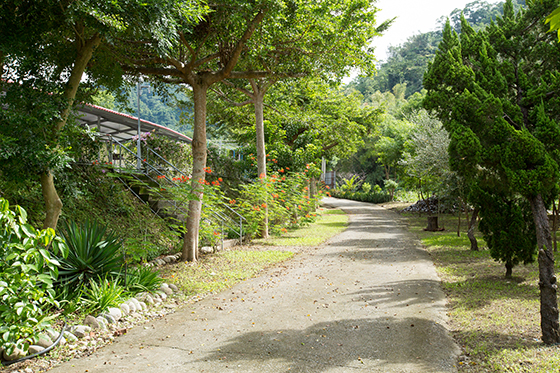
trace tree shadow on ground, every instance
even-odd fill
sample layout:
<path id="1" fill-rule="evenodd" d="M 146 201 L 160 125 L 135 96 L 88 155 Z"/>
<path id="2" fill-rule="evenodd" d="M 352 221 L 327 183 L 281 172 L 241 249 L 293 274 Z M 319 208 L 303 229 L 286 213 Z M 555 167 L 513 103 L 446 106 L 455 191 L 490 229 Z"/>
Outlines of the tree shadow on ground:
<path id="1" fill-rule="evenodd" d="M 228 341 L 219 347 L 218 351 L 206 356 L 200 360 L 219 362 L 225 366 L 235 367 L 240 371 L 257 371 L 254 367 L 261 367 L 261 371 L 271 371 L 269 364 L 285 367 L 280 371 L 289 372 L 321 372 L 332 371 L 343 372 L 356 370 L 376 372 L 402 371 L 448 372 L 454 361 L 454 356 L 448 344 L 453 344 L 442 325 L 420 318 L 410 318 L 400 319 L 389 317 L 372 319 L 344 319 L 336 321 L 318 323 L 304 330 L 292 329 L 281 329 L 246 333 Z"/>
<path id="2" fill-rule="evenodd" d="M 400 307 L 405 308 L 411 306 L 423 304 L 427 304 L 442 300 L 446 297 L 440 289 L 440 282 L 435 280 L 423 279 L 413 280 L 396 281 L 377 286 L 364 287 L 350 294 L 354 299 L 358 299 L 373 307 L 382 305 L 386 306 L 391 303 L 393 307 Z"/>

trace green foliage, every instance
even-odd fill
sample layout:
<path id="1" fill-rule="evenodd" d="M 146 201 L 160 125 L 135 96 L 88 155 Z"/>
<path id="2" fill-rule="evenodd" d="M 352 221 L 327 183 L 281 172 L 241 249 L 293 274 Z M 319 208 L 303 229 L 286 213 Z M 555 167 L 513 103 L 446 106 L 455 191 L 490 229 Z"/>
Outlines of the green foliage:
<path id="1" fill-rule="evenodd" d="M 27 223 L 27 212 L 22 208 L 16 205 L 14 211 L 10 210 L 8 201 L 0 197 L 0 317 L 3 321 L 0 325 L 0 345 L 10 354 L 16 347 L 25 351 L 30 341 L 35 340 L 44 324 L 45 318 L 45 309 L 59 306 L 54 297 L 53 283 L 57 280 L 58 272 L 58 262 L 53 255 L 53 253 L 63 258 L 67 253 L 67 249 L 64 244 L 52 229 L 37 230 Z"/>
<path id="2" fill-rule="evenodd" d="M 103 277 L 109 275 L 119 275 L 123 262 L 123 252 L 122 239 L 119 238 L 116 233 L 108 231 L 108 227 L 100 224 L 98 222 L 86 220 L 81 226 L 73 222 L 63 222 L 61 233 L 69 249 L 68 255 L 64 258 L 60 258 L 59 282 L 64 285 L 73 286 L 78 286 L 98 277 Z"/>
<path id="3" fill-rule="evenodd" d="M 379 203 L 385 203 L 391 201 L 391 195 L 387 193 L 380 191 L 375 191 L 367 193 L 365 192 L 348 192 L 344 191 L 332 190 L 331 193 L 333 197 L 348 199 L 353 200 L 378 204 Z"/>
<path id="4" fill-rule="evenodd" d="M 479 224 L 479 228 L 483 235 L 484 239 L 487 243 L 492 257 L 496 260 L 505 263 L 508 277 L 512 268 L 520 263 L 526 264 L 534 262 L 537 252 L 537 248 L 535 228 L 530 207 L 526 201 L 513 199 L 497 195 L 493 195 L 480 191 L 481 195 L 480 200 L 483 207 L 480 211 L 481 220 Z"/>
<path id="5" fill-rule="evenodd" d="M 367 194 L 368 193 L 370 192 L 372 187 L 370 183 L 366 182 L 364 182 L 361 187 L 363 192 Z"/>
<path id="6" fill-rule="evenodd" d="M 87 285 L 83 287 L 80 299 L 82 303 L 83 310 L 89 314 L 102 312 L 106 310 L 110 307 L 118 307 L 119 303 L 123 300 L 123 296 L 124 289 L 115 278 L 106 276 L 98 278 L 89 277 Z"/>
<path id="7" fill-rule="evenodd" d="M 357 190 L 359 181 L 357 176 L 355 175 L 351 175 L 353 176 L 349 179 L 342 179 L 339 187 L 342 192 L 354 192 Z"/>
<path id="8" fill-rule="evenodd" d="M 128 268 L 126 275 L 126 284 L 124 284 L 126 291 L 130 293 L 135 294 L 142 292 L 153 292 L 159 290 L 160 286 L 163 282 L 163 280 L 160 276 L 159 271 L 154 271 L 147 267 L 143 266 L 137 266 L 139 267 Z"/>

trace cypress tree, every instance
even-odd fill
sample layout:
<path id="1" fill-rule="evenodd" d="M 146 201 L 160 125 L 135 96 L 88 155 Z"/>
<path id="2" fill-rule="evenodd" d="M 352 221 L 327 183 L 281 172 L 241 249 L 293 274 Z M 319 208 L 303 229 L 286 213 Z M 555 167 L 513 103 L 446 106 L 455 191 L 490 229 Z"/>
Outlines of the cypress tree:
<path id="1" fill-rule="evenodd" d="M 542 340 L 548 344 L 560 342 L 557 301 L 557 290 L 551 234 L 548 221 L 546 203 L 557 190 L 560 141 L 560 46 L 554 33 L 548 33 L 543 20 L 558 4 L 558 0 L 546 0 L 528 3 L 528 8 L 515 13 L 511 0 L 504 4 L 504 15 L 486 28 L 476 33 L 463 21 L 467 30 L 460 38 L 446 25 L 443 42 L 424 79 L 424 85 L 428 91 L 424 106 L 435 111 L 450 134 L 450 166 L 471 183 L 471 191 L 479 187 L 487 192 L 486 197 L 492 197 L 494 210 L 509 209 L 509 216 L 494 215 L 495 219 L 508 220 L 527 235 L 532 234 L 518 221 L 521 217 L 527 223 L 532 216 L 538 255 Z M 514 202 L 519 198 L 530 207 L 531 214 L 523 213 L 520 203 Z M 469 196 L 478 205 L 485 207 L 475 192 Z M 487 225 L 488 231 L 495 235 L 499 227 Z M 509 234 L 509 241 L 517 238 Z"/>

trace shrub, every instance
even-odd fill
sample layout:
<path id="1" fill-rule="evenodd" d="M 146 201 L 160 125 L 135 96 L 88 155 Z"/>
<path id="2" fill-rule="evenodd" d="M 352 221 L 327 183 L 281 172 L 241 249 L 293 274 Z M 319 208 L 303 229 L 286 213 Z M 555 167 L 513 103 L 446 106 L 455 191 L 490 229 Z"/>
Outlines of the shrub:
<path id="1" fill-rule="evenodd" d="M 108 275 L 118 275 L 123 264 L 122 251 L 122 241 L 113 233 L 107 231 L 107 227 L 95 222 L 86 221 L 83 225 L 79 226 L 74 222 L 66 223 L 62 221 L 62 235 L 68 246 L 68 256 L 65 258 L 60 258 L 59 282 L 64 285 L 72 285 L 87 284 L 89 280 Z"/>
<path id="2" fill-rule="evenodd" d="M 51 255 L 51 251 L 63 258 L 67 252 L 65 245 L 55 234 L 54 230 L 50 228 L 38 231 L 27 223 L 27 212 L 19 206 L 15 207 L 16 212 L 11 211 L 7 200 L 0 198 L 0 317 L 2 321 L 0 325 L 0 346 L 5 349 L 10 355 L 16 347 L 26 351 L 29 342 L 37 339 L 39 333 L 44 326 L 44 308 L 59 307 L 54 297 L 53 283 L 57 278 L 59 262 Z"/>
<path id="3" fill-rule="evenodd" d="M 362 184 L 362 188 L 363 192 L 367 194 L 368 193 L 370 192 L 372 187 L 370 183 L 366 182 Z"/>
<path id="4" fill-rule="evenodd" d="M 147 292 L 151 292 L 159 290 L 160 286 L 163 282 L 163 280 L 159 275 L 158 271 L 153 271 L 149 268 L 142 266 L 138 267 L 129 269 L 126 275 L 126 279 L 125 290 L 129 292 L 134 294 L 146 291 Z"/>
<path id="5" fill-rule="evenodd" d="M 106 276 L 102 278 L 100 276 L 96 279 L 90 278 L 88 285 L 83 288 L 81 300 L 86 312 L 89 313 L 101 312 L 106 310 L 110 307 L 117 307 L 122 299 L 121 295 L 125 289 L 114 279 Z"/>
<path id="6" fill-rule="evenodd" d="M 391 195 L 381 192 L 372 192 L 368 193 L 358 192 L 347 192 L 336 190 L 332 190 L 332 196 L 334 197 L 347 199 L 365 202 L 372 203 L 385 203 L 391 201 Z"/>

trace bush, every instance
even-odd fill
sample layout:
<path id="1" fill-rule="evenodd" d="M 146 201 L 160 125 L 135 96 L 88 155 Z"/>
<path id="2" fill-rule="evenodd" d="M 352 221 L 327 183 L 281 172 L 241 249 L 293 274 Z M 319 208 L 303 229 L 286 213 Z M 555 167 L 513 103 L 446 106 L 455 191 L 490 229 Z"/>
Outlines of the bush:
<path id="1" fill-rule="evenodd" d="M 392 199 L 390 195 L 382 192 L 372 192 L 368 193 L 362 192 L 346 192 L 337 190 L 333 190 L 331 193 L 333 197 L 353 200 L 371 203 L 384 203 L 388 202 Z"/>
<path id="2" fill-rule="evenodd" d="M 107 231 L 107 227 L 95 222 L 86 221 L 83 225 L 79 226 L 73 222 L 68 223 L 62 222 L 62 235 L 68 246 L 68 256 L 65 258 L 60 258 L 59 282 L 64 285 L 71 286 L 78 286 L 81 284 L 87 284 L 91 279 L 95 279 L 109 275 L 119 275 L 123 264 L 122 250 L 122 241 L 113 233 Z"/>
<path id="3" fill-rule="evenodd" d="M 96 279 L 90 278 L 88 285 L 84 287 L 81 298 L 82 303 L 86 312 L 91 313 L 101 312 L 106 310 L 110 307 L 117 307 L 122 299 L 121 295 L 123 294 L 124 288 L 114 279 L 106 276 L 102 278 L 100 276 Z"/>
<path id="4" fill-rule="evenodd" d="M 16 212 L 11 211 L 7 200 L 0 198 L 0 317 L 2 321 L 0 325 L 0 345 L 10 355 L 16 347 L 26 351 L 30 342 L 35 341 L 44 325 L 44 308 L 59 307 L 54 297 L 53 283 L 57 278 L 59 262 L 52 256 L 51 251 L 63 258 L 67 252 L 65 245 L 55 234 L 54 230 L 50 228 L 38 231 L 27 223 L 27 212 L 19 206 L 15 207 Z"/>
<path id="5" fill-rule="evenodd" d="M 159 290 L 160 286 L 163 282 L 163 278 L 159 277 L 159 272 L 155 272 L 150 269 L 146 267 L 140 266 L 141 267 L 133 268 L 129 269 L 126 275 L 126 279 L 125 290 L 133 294 L 136 294 L 142 292 L 151 292 Z"/>

